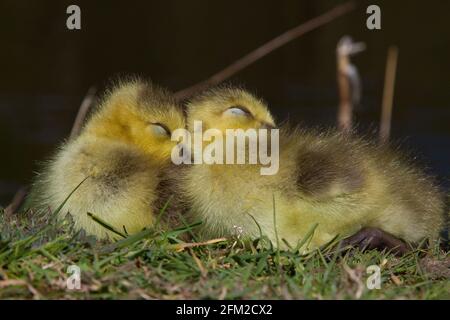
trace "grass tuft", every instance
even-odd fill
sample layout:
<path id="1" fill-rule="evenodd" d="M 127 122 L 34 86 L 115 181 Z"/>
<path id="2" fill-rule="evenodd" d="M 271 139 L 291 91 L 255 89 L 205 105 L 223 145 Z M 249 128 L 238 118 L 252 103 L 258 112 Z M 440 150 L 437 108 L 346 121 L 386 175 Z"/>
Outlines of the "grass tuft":
<path id="1" fill-rule="evenodd" d="M 137 299 L 352 299 L 450 299 L 450 259 L 449 254 L 436 247 L 429 250 L 420 249 L 400 258 L 384 252 L 371 251 L 363 253 L 357 250 L 341 254 L 328 248 L 301 255 L 294 249 L 284 251 L 263 244 L 263 241 L 253 241 L 251 248 L 234 239 L 215 239 L 187 244 L 180 238 L 194 230 L 201 223 L 187 224 L 173 230 L 147 229 L 133 235 L 122 234 L 124 238 L 114 243 L 101 242 L 80 233 L 73 235 L 70 220 L 51 223 L 45 218 L 35 217 L 31 214 L 6 216 L 0 208 L 0 299 L 115 299 L 120 298 Z M 381 289 L 369 290 L 365 284 L 370 274 L 365 271 L 369 265 L 378 265 L 381 271 Z M 68 267 L 75 264 L 81 268 L 81 290 L 67 290 Z"/>

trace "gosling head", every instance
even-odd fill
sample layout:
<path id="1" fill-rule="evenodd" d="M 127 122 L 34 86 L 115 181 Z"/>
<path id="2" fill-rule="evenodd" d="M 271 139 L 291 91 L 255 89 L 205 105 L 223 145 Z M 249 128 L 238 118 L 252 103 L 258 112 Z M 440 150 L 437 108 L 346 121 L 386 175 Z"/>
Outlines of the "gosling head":
<path id="1" fill-rule="evenodd" d="M 97 136 L 108 137 L 134 145 L 157 161 L 164 162 L 169 162 L 172 149 L 177 143 L 171 140 L 171 134 L 176 129 L 185 127 L 184 112 L 169 92 L 151 83 L 140 80 L 132 80 L 115 86 L 108 93 L 101 104 L 99 109 L 87 125 L 86 132 L 93 133 Z"/>
<path id="2" fill-rule="evenodd" d="M 223 87 L 210 90 L 193 99 L 187 106 L 188 112 L 187 126 L 189 130 L 193 131 L 194 121 L 202 121 L 202 126 L 203 130 L 212 128 L 221 130 L 223 133 L 227 129 L 259 129 L 264 128 L 269 129 L 275 126 L 274 120 L 265 103 L 248 92 L 242 89 L 227 87 Z"/>

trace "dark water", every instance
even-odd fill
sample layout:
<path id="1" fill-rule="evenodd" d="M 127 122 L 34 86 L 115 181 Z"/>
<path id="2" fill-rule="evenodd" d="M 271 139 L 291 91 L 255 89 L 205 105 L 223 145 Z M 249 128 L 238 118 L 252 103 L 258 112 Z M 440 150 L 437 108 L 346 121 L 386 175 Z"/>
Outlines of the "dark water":
<path id="1" fill-rule="evenodd" d="M 42 160 L 67 136 L 82 98 L 92 84 L 102 86 L 108 78 L 119 73 L 140 73 L 173 90 L 181 89 L 203 79 L 278 34 L 343 2 L 330 0 L 269 2 L 253 1 L 134 1 L 118 3 L 107 1 L 77 1 L 82 11 L 82 31 L 68 31 L 65 27 L 67 1 L 31 1 L 3 0 L 0 4 L 0 203 L 5 205 L 20 186 L 29 182 L 37 161 Z M 437 177 L 443 187 L 450 188 L 450 28 L 449 23 L 450 1 L 428 1 L 374 1 L 382 8 L 382 31 L 368 31 L 365 26 L 365 9 L 369 2 L 357 1 L 359 7 L 356 11 L 298 39 L 274 52 L 241 72 L 230 80 L 246 85 L 268 101 L 278 120 L 288 119 L 311 126 L 334 126 L 338 98 L 335 81 L 335 46 L 340 37 L 347 34 L 367 44 L 367 50 L 353 59 L 363 78 L 363 103 L 354 114 L 362 132 L 377 131 L 387 49 L 391 45 L 398 45 L 399 55 L 393 119 L 393 139 L 417 156 L 419 162 Z"/>

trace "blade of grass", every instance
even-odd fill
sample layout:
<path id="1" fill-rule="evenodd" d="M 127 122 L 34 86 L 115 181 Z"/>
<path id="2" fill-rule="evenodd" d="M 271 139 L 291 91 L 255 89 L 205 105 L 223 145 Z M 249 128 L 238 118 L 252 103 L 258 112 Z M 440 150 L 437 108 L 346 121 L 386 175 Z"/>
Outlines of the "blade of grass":
<path id="1" fill-rule="evenodd" d="M 198 241 L 197 237 L 195 235 L 192 231 L 192 230 L 189 226 L 189 225 L 185 218 L 184 220 L 183 214 L 180 213 L 182 212 L 178 212 L 178 215 L 183 225 L 182 229 L 185 228 L 186 228 L 186 230 L 189 234 L 193 240 L 194 241 Z M 201 220 L 198 225 L 202 224 Z M 177 230 L 176 228 L 175 230 Z M 191 226 L 192 228 L 192 225 Z"/>
<path id="2" fill-rule="evenodd" d="M 256 241 L 260 240 L 263 244 L 264 239 L 265 240 L 270 244 L 270 248 L 271 250 L 273 249 L 273 245 L 268 237 L 268 236 L 263 234 L 262 229 L 260 225 L 254 216 L 248 213 L 248 214 L 253 220 L 257 226 L 259 233 L 260 236 L 258 240 L 257 238 Z M 263 245 L 264 247 L 264 244 Z"/>
<path id="3" fill-rule="evenodd" d="M 276 215 L 275 200 L 275 196 L 273 193 L 273 216 L 274 230 L 276 241 L 278 254 L 279 256 L 279 240 L 277 226 Z"/>
<path id="4" fill-rule="evenodd" d="M 181 251 L 187 248 L 197 247 L 201 246 L 205 246 L 208 245 L 223 242 L 225 242 L 229 239 L 225 238 L 216 238 L 218 239 L 213 239 L 206 241 L 202 242 L 186 243 L 180 243 L 172 245 L 171 245 L 167 248 L 177 251 Z"/>
<path id="5" fill-rule="evenodd" d="M 159 224 L 161 220 L 163 214 L 166 210 L 167 209 L 169 204 L 173 197 L 173 195 L 170 195 L 168 199 L 164 205 L 161 209 L 154 224 L 156 228 Z"/>
<path id="6" fill-rule="evenodd" d="M 156 232 L 152 229 L 144 229 L 144 230 L 129 236 L 123 239 L 118 241 L 111 246 L 111 248 L 116 249 L 123 248 L 131 245 L 154 234 Z"/>
<path id="7" fill-rule="evenodd" d="M 298 243 L 295 249 L 295 252 L 298 252 L 303 246 L 306 242 L 309 242 L 313 235 L 315 231 L 318 226 L 318 223 L 315 223 L 309 230 L 306 234 Z"/>
<path id="8" fill-rule="evenodd" d="M 116 229 L 111 225 L 94 214 L 90 212 L 87 212 L 87 215 L 97 223 L 99 224 L 106 229 L 122 237 L 122 238 L 126 238 L 127 236 Z"/>
<path id="9" fill-rule="evenodd" d="M 88 176 L 82 180 L 69 194 L 56 210 L 52 212 L 52 216 L 51 218 L 55 217 L 61 211 L 63 207 L 76 190 L 91 176 Z"/>
<path id="10" fill-rule="evenodd" d="M 283 274 L 281 268 L 280 248 L 277 226 L 276 213 L 275 198 L 275 194 L 273 194 L 273 216 L 274 230 L 276 241 L 277 248 L 276 249 L 277 266 L 278 274 L 281 283 L 282 280 L 283 282 Z"/>

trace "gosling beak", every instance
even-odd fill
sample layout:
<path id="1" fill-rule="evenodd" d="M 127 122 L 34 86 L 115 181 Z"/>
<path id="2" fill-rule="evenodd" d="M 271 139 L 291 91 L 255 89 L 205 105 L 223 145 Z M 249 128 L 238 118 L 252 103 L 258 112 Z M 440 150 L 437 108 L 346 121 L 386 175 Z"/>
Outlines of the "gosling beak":
<path id="1" fill-rule="evenodd" d="M 269 129 L 274 129 L 277 128 L 273 125 L 269 123 L 265 122 L 264 122 L 261 127 L 261 129 L 266 129 L 271 130 Z"/>
<path id="2" fill-rule="evenodd" d="M 190 151 L 186 146 L 186 145 L 182 143 L 178 143 L 180 144 L 177 144 L 179 155 L 180 158 L 186 160 L 191 158 Z"/>

